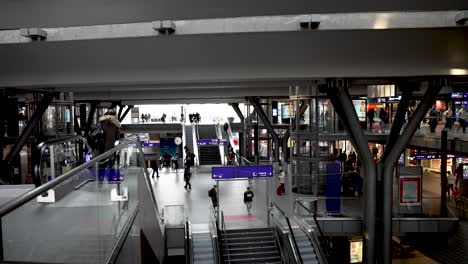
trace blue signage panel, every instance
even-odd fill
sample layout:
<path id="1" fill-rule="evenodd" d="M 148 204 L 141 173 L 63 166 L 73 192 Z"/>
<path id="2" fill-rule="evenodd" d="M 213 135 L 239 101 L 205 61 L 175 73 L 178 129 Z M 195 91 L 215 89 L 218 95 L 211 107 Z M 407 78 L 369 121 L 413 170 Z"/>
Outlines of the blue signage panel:
<path id="1" fill-rule="evenodd" d="M 227 167 L 212 167 L 212 179 L 227 179 L 250 178 L 266 178 L 273 177 L 273 165 L 260 165 L 258 166 L 239 166 L 235 167 L 231 166 Z"/>
<path id="2" fill-rule="evenodd" d="M 227 145 L 227 140 L 225 139 L 198 139 L 197 141 L 197 145 Z"/>
<path id="3" fill-rule="evenodd" d="M 141 145 L 144 147 L 158 147 L 160 146 L 160 142 L 151 142 L 141 141 Z"/>
<path id="4" fill-rule="evenodd" d="M 326 181 L 325 192 L 327 197 L 326 204 L 326 210 L 328 214 L 340 214 L 340 208 L 341 200 L 340 202 L 341 192 L 341 165 L 338 161 L 334 163 L 326 163 Z"/>
<path id="5" fill-rule="evenodd" d="M 439 153 L 423 153 L 421 154 L 415 154 L 411 155 L 411 158 L 414 159 L 418 160 L 433 159 L 441 159 L 442 157 L 443 156 Z M 458 155 L 449 154 L 448 153 L 447 158 L 457 158 L 460 156 Z"/>

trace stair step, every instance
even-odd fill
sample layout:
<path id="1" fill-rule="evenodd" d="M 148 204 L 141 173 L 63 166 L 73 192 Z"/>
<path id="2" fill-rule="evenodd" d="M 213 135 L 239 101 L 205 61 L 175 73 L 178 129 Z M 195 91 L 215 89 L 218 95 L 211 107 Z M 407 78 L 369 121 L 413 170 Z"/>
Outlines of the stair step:
<path id="1" fill-rule="evenodd" d="M 226 259 L 223 260 L 224 263 L 281 263 L 281 259 L 279 255 L 275 257 L 256 258 L 248 258 L 248 257 L 236 259 L 235 260 L 231 259 L 228 260 Z"/>
<path id="2" fill-rule="evenodd" d="M 252 247 L 248 247 L 230 248 L 222 248 L 223 252 L 230 251 L 228 252 L 232 252 L 241 251 L 248 252 L 255 251 L 253 252 L 271 251 L 275 251 L 276 249 L 276 245 L 270 245 L 270 246 Z"/>

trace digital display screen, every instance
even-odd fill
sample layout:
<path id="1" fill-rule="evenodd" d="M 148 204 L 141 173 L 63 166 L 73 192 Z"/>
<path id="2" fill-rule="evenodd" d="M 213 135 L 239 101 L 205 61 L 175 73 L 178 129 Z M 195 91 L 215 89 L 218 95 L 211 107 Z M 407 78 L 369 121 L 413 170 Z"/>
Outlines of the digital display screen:
<path id="1" fill-rule="evenodd" d="M 353 100 L 353 104 L 357 115 L 359 119 L 359 121 L 366 121 L 366 100 Z"/>

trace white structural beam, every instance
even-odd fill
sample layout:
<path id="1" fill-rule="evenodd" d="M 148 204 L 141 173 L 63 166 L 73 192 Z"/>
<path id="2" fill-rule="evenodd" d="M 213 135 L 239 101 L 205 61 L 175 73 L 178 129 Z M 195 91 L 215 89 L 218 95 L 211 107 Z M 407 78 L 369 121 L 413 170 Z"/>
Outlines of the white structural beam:
<path id="1" fill-rule="evenodd" d="M 11 29 L 37 27 L 58 27 L 109 24 L 130 23 L 158 20 L 204 19 L 209 18 L 252 16 L 285 15 L 311 13 L 340 13 L 381 11 L 385 12 L 402 11 L 426 11 L 459 10 L 468 9 L 468 2 L 464 0 L 383 0 L 379 1 L 371 0 L 293 0 L 289 1 L 279 0 L 196 0 L 114 0 L 110 1 L 102 0 L 4 0 L 0 2 L 0 29 Z"/>
<path id="2" fill-rule="evenodd" d="M 314 78 L 339 77 L 384 77 L 407 76 L 448 75 L 468 75 L 468 27 L 435 29 L 413 29 L 287 32 L 194 35 L 169 36 L 164 38 L 154 37 L 29 43 L 0 45 L 0 87 L 74 87 L 126 85 L 162 85 L 166 84 L 177 85 L 181 88 L 192 83 L 247 82 L 300 80 Z"/>
<path id="3" fill-rule="evenodd" d="M 360 30 L 371 29 L 382 30 L 404 28 L 412 29 L 417 28 L 437 28 L 460 27 L 460 16 L 465 14 L 460 11 L 435 11 L 433 12 L 385 12 L 334 14 L 313 14 L 246 17 L 188 20 L 166 21 L 176 31 L 171 34 L 182 35 L 205 34 L 219 34 L 265 32 L 280 32 L 305 30 L 300 26 L 300 22 L 320 22 L 319 27 L 312 30 Z M 168 37 L 164 34 L 155 29 L 161 25 L 161 21 L 121 24 L 97 25 L 70 27 L 44 28 L 42 29 L 47 36 L 47 41 L 63 41 L 78 40 L 141 37 L 155 36 Z M 33 39 L 23 33 L 23 29 L 0 30 L 0 44 L 32 42 Z"/>

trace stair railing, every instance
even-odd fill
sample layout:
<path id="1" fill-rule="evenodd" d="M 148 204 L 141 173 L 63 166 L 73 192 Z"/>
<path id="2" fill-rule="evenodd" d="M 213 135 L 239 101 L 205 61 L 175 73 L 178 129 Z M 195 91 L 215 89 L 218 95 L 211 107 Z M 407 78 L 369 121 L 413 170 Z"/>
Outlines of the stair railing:
<path id="1" fill-rule="evenodd" d="M 218 217 L 216 213 L 216 211 L 212 205 L 210 205 L 210 216 L 209 227 L 212 244 L 214 256 L 215 264 L 221 264 L 222 262 L 222 258 L 219 247 L 219 238 L 218 233 L 219 235 L 218 222 Z"/>
<path id="2" fill-rule="evenodd" d="M 285 235 L 287 239 L 287 244 L 291 251 L 294 263 L 299 264 L 303 264 L 303 262 L 292 228 L 289 218 L 287 216 L 275 203 L 271 202 L 269 210 L 270 219 L 276 224 L 276 228 L 280 228 L 278 229 L 282 231 L 283 240 Z"/>
<path id="3" fill-rule="evenodd" d="M 302 230 L 304 230 L 312 244 L 314 244 L 318 247 L 314 247 L 320 252 L 319 260 L 322 263 L 326 263 L 326 260 L 329 253 L 329 249 L 328 244 L 325 240 L 325 236 L 322 229 L 317 220 L 316 213 L 309 209 L 308 207 L 301 203 L 301 201 L 299 198 L 295 200 L 294 206 L 295 218 Z M 313 219 L 316 227 L 313 227 L 306 223 L 301 216 L 296 213 L 298 208 L 307 212 Z M 316 232 L 313 232 L 315 228 L 319 233 L 319 238 Z M 323 242 L 320 241 L 320 237 L 321 238 Z"/>

